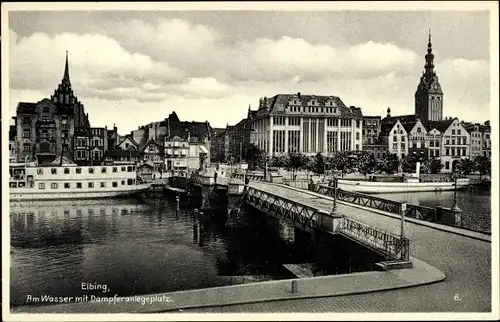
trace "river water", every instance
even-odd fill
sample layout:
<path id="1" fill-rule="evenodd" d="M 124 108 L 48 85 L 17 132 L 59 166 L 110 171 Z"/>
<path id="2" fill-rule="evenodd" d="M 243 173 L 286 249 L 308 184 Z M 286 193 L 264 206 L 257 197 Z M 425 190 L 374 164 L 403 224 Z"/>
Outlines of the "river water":
<path id="1" fill-rule="evenodd" d="M 187 205 L 182 204 L 177 214 L 175 200 L 162 197 L 135 199 L 115 199 L 79 201 L 43 201 L 10 204 L 11 259 L 10 294 L 11 306 L 26 305 L 27 296 L 61 296 L 102 295 L 101 291 L 82 291 L 82 283 L 106 284 L 112 295 L 124 296 L 167 292 L 245 283 L 255 281 L 289 278 L 294 277 L 281 266 L 285 263 L 303 263 L 316 261 L 314 247 L 310 242 L 294 242 L 305 237 L 292 226 L 278 222 L 282 227 L 267 223 L 264 218 L 259 225 L 240 228 L 226 228 L 226 217 L 221 215 L 196 217 Z M 341 259 L 337 258 L 336 268 L 324 274 L 331 274 L 373 269 L 376 258 L 370 258 L 370 254 L 352 252 L 353 247 L 359 250 L 357 245 L 346 245 Z M 371 262 L 367 265 L 358 258 L 368 258 Z"/>
<path id="2" fill-rule="evenodd" d="M 44 201 L 10 204 L 11 261 L 10 292 L 11 306 L 24 305 L 28 295 L 79 296 L 83 293 L 101 295 L 99 291 L 82 293 L 82 283 L 106 284 L 112 295 L 117 294 L 121 296 L 157 293 L 238 284 L 255 281 L 292 278 L 281 266 L 285 263 L 318 262 L 317 253 L 314 244 L 307 240 L 308 233 L 300 233 L 289 224 L 269 224 L 260 213 L 260 225 L 241 228 L 226 228 L 226 216 L 217 213 L 213 216 L 195 217 L 188 205 L 181 204 L 180 212 L 176 213 L 175 199 L 155 198 L 90 200 L 86 201 Z M 342 249 L 328 265 L 330 269 L 323 274 L 340 274 L 356 271 L 373 270 L 377 257 L 356 245 L 339 239 L 332 249 Z M 491 216 L 491 192 L 482 190 L 462 190 L 457 192 L 457 202 L 464 212 L 475 213 Z M 453 192 L 419 193 L 377 195 L 384 198 L 432 207 L 439 205 L 449 207 L 453 204 Z"/>
<path id="3" fill-rule="evenodd" d="M 491 217 L 491 190 L 487 189 L 470 188 L 457 190 L 456 203 L 465 214 L 481 216 Z M 375 196 L 396 201 L 405 202 L 409 204 L 418 205 L 435 208 L 437 206 L 452 207 L 454 200 L 454 191 L 443 191 L 439 192 L 430 192 L 396 193 L 378 194 Z"/>

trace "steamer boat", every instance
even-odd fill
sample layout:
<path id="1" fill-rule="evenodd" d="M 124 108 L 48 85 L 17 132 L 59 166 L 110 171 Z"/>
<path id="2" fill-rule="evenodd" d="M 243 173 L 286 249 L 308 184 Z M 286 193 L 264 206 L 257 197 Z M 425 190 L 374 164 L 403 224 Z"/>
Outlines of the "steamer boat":
<path id="1" fill-rule="evenodd" d="M 9 200 L 14 201 L 39 200 L 72 199 L 82 199 L 116 197 L 131 195 L 144 192 L 150 188 L 151 184 L 142 182 L 137 176 L 136 165 L 132 164 L 92 166 L 78 166 L 74 164 L 58 165 L 52 164 L 42 165 L 27 164 L 11 164 L 9 171 L 10 176 L 9 183 Z"/>
<path id="2" fill-rule="evenodd" d="M 400 178 L 399 182 L 378 180 L 377 181 L 355 180 L 348 180 L 338 179 L 338 187 L 343 190 L 372 194 L 383 193 L 423 192 L 430 191 L 448 191 L 456 189 L 454 180 L 438 181 L 423 181 L 418 178 Z M 456 188 L 459 189 L 467 187 L 470 183 L 468 178 L 457 178 L 456 183 Z"/>

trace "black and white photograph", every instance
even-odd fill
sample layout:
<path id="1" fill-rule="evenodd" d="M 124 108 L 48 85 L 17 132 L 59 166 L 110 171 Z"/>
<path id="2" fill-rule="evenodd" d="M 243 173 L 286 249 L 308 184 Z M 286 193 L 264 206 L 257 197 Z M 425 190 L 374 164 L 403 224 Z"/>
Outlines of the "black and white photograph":
<path id="1" fill-rule="evenodd" d="M 2 3 L 2 314 L 5 321 L 298 320 L 495 320 L 499 318 L 498 241 L 498 131 L 499 118 L 498 81 L 498 3 L 493 1 L 323 2 L 261 2 Z"/>

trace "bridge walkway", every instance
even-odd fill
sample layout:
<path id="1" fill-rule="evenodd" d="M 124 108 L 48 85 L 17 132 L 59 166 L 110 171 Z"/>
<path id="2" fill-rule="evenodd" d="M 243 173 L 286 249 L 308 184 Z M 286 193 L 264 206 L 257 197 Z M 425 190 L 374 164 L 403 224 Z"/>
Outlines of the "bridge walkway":
<path id="1" fill-rule="evenodd" d="M 345 296 L 290 300 L 264 303 L 231 305 L 231 306 L 186 310 L 190 312 L 385 312 L 491 312 L 491 243 L 420 225 L 406 222 L 406 235 L 410 240 L 410 255 L 444 271 L 447 277 L 443 282 L 404 289 L 372 293 Z M 321 195 L 294 190 L 285 186 L 251 181 L 250 186 L 266 191 L 329 211 L 332 207 L 332 201 Z M 344 204 L 337 204 L 337 211 L 348 217 L 385 230 L 398 234 L 400 227 L 400 220 Z"/>

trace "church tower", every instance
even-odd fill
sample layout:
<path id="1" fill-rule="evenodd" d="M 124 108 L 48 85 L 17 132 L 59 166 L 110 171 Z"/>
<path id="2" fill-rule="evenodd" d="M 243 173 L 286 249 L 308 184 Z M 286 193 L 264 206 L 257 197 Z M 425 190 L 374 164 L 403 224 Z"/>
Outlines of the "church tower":
<path id="1" fill-rule="evenodd" d="M 60 113 L 69 114 L 74 115 L 75 122 L 75 126 L 78 127 L 89 128 L 90 126 L 87 116 L 84 111 L 84 106 L 78 99 L 74 94 L 70 80 L 69 71 L 68 53 L 66 50 L 66 57 L 64 73 L 62 80 L 58 87 L 54 92 L 50 99 L 52 103 L 58 107 Z"/>
<path id="2" fill-rule="evenodd" d="M 430 121 L 439 121 L 443 119 L 443 93 L 436 74 L 434 70 L 434 56 L 432 52 L 431 34 L 429 29 L 429 37 L 427 53 L 425 57 L 426 62 L 424 71 L 419 84 L 415 93 L 415 115 L 420 118 L 423 123 L 426 124 Z"/>

